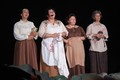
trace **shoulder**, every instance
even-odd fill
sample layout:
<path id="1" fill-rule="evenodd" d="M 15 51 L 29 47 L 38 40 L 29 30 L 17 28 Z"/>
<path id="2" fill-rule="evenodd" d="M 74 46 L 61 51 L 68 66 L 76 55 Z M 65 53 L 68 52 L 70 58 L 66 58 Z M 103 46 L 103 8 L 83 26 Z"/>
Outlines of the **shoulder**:
<path id="1" fill-rule="evenodd" d="M 41 25 L 47 25 L 48 24 L 48 20 L 43 20 L 41 23 Z"/>
<path id="2" fill-rule="evenodd" d="M 31 21 L 28 21 L 29 24 L 35 24 Z"/>
<path id="3" fill-rule="evenodd" d="M 79 28 L 82 29 L 82 26 L 76 25 L 75 24 L 75 28 Z"/>
<path id="4" fill-rule="evenodd" d="M 105 27 L 107 27 L 105 25 L 101 23 L 102 26 Z"/>
<path id="5" fill-rule="evenodd" d="M 62 21 L 60 20 L 56 20 L 57 23 L 62 23 Z"/>
<path id="6" fill-rule="evenodd" d="M 43 20 L 42 22 L 41 20 L 40 26 L 43 26 L 48 24 L 48 20 Z"/>
<path id="7" fill-rule="evenodd" d="M 91 23 L 87 26 L 93 26 L 94 24 L 95 23 Z"/>
<path id="8" fill-rule="evenodd" d="M 40 27 L 47 27 L 48 21 L 49 20 L 44 20 L 40 23 Z"/>
<path id="9" fill-rule="evenodd" d="M 78 28 L 79 26 L 80 25 L 75 25 L 75 28 Z"/>
<path id="10" fill-rule="evenodd" d="M 44 20 L 40 23 L 44 23 L 47 24 L 48 22 L 48 20 Z"/>
<path id="11" fill-rule="evenodd" d="M 56 23 L 59 24 L 63 24 L 62 21 L 58 20 L 56 20 Z"/>
<path id="12" fill-rule="evenodd" d="M 84 27 L 80 26 L 77 25 L 76 27 L 81 30 L 83 30 L 83 28 Z"/>
<path id="13" fill-rule="evenodd" d="M 21 23 L 22 22 L 18 21 L 13 25 L 16 26 L 17 26 L 21 24 Z"/>
<path id="14" fill-rule="evenodd" d="M 75 24 L 75 28 L 82 28 L 82 26 L 76 25 Z"/>
<path id="15" fill-rule="evenodd" d="M 17 22 L 14 23 L 17 24 L 21 23 L 21 21 L 17 21 Z"/>
<path id="16" fill-rule="evenodd" d="M 94 25 L 94 23 L 90 23 L 87 27 L 88 28 L 92 28 Z"/>

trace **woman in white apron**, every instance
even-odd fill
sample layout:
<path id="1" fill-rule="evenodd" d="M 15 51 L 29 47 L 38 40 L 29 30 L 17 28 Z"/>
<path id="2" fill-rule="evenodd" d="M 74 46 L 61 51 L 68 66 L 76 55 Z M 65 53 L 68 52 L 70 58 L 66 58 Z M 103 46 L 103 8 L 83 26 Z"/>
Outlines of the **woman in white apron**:
<path id="1" fill-rule="evenodd" d="M 67 65 L 66 61 L 64 47 L 63 40 L 62 36 L 63 37 L 67 36 L 68 33 L 65 27 L 61 21 L 55 19 L 55 11 L 52 9 L 48 9 L 47 14 L 48 20 L 46 20 L 42 21 L 42 22 L 39 28 L 39 36 L 43 39 L 41 43 L 41 49 L 40 64 L 40 71 L 41 73 L 45 71 L 48 72 L 49 76 L 49 77 L 53 77 L 59 75 L 65 75 L 63 76 L 68 77 L 69 74 Z"/>

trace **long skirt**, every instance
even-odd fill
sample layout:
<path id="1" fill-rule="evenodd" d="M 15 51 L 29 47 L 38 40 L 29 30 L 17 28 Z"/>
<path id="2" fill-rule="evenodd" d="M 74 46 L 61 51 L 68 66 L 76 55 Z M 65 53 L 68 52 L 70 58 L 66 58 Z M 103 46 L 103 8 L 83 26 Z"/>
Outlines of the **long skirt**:
<path id="1" fill-rule="evenodd" d="M 69 71 L 70 73 L 68 77 L 68 80 L 72 80 L 70 79 L 75 75 L 77 75 L 85 73 L 85 67 L 84 66 L 76 65 L 75 67 L 71 68 L 69 68 Z"/>
<path id="2" fill-rule="evenodd" d="M 40 54 L 40 73 L 45 72 L 47 72 L 49 76 L 50 77 L 54 77 L 58 75 L 59 75 L 58 69 L 57 66 L 49 66 L 43 62 L 42 58 L 42 54 Z"/>
<path id="3" fill-rule="evenodd" d="M 14 65 L 18 66 L 23 64 L 27 64 L 31 65 L 34 69 L 38 70 L 37 57 L 37 49 L 36 44 L 34 40 L 24 40 L 20 41 L 16 41 L 14 55 Z"/>
<path id="4" fill-rule="evenodd" d="M 69 77 L 74 76 L 72 75 L 77 75 L 83 73 L 85 73 L 85 66 L 84 68 L 85 64 L 85 53 L 84 48 L 83 41 L 81 40 L 77 37 L 71 37 L 73 38 L 69 38 L 68 40 L 70 44 L 68 45 L 66 45 L 66 55 L 69 67 L 70 74 Z"/>
<path id="5" fill-rule="evenodd" d="M 108 71 L 108 67 L 107 56 L 107 51 L 103 52 L 100 52 L 90 51 L 89 55 L 90 53 L 90 69 L 91 73 L 100 73 L 107 72 Z"/>

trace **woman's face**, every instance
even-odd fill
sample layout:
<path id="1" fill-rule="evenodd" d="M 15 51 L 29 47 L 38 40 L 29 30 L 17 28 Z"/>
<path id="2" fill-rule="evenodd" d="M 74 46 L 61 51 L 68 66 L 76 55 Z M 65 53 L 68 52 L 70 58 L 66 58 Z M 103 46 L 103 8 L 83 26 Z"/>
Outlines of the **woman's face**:
<path id="1" fill-rule="evenodd" d="M 75 16 L 71 16 L 68 21 L 69 24 L 74 25 L 76 24 L 76 17 Z"/>
<path id="2" fill-rule="evenodd" d="M 56 14 L 55 15 L 55 11 L 53 9 L 49 9 L 51 10 L 48 10 L 48 16 L 47 14 L 48 18 L 54 19 Z"/>
<path id="3" fill-rule="evenodd" d="M 23 19 L 27 19 L 29 16 L 29 10 L 27 9 L 23 9 L 22 14 L 21 15 Z"/>
<path id="4" fill-rule="evenodd" d="M 101 17 L 102 16 L 98 13 L 96 13 L 94 17 L 94 20 L 98 22 L 100 21 Z"/>

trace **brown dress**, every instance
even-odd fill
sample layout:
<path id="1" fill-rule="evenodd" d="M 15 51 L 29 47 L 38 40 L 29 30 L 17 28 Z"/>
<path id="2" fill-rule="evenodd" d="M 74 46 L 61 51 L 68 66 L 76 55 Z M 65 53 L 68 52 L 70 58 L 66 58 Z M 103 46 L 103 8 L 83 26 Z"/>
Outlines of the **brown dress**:
<path id="1" fill-rule="evenodd" d="M 32 66 L 33 68 L 38 70 L 37 59 L 37 48 L 34 40 L 24 40 L 20 41 L 16 41 L 14 55 L 14 65 L 18 65 L 17 66 L 24 64 L 28 64 Z"/>
<path id="2" fill-rule="evenodd" d="M 59 75 L 58 69 L 57 66 L 49 66 L 43 62 L 42 55 L 40 55 L 40 73 L 47 72 L 48 72 L 49 76 L 50 77 L 54 77 L 58 75 Z"/>
<path id="3" fill-rule="evenodd" d="M 69 45 L 66 44 L 66 54 L 69 67 L 70 73 L 70 75 L 68 76 L 72 77 L 73 75 L 77 75 L 81 73 L 85 73 L 84 65 L 85 59 L 85 54 L 83 42 L 80 38 L 81 37 L 85 37 L 85 33 L 82 27 L 78 26 L 77 26 L 74 28 L 68 28 L 68 27 L 67 25 L 67 29 L 69 33 L 68 36 L 67 40 L 68 38 Z"/>

